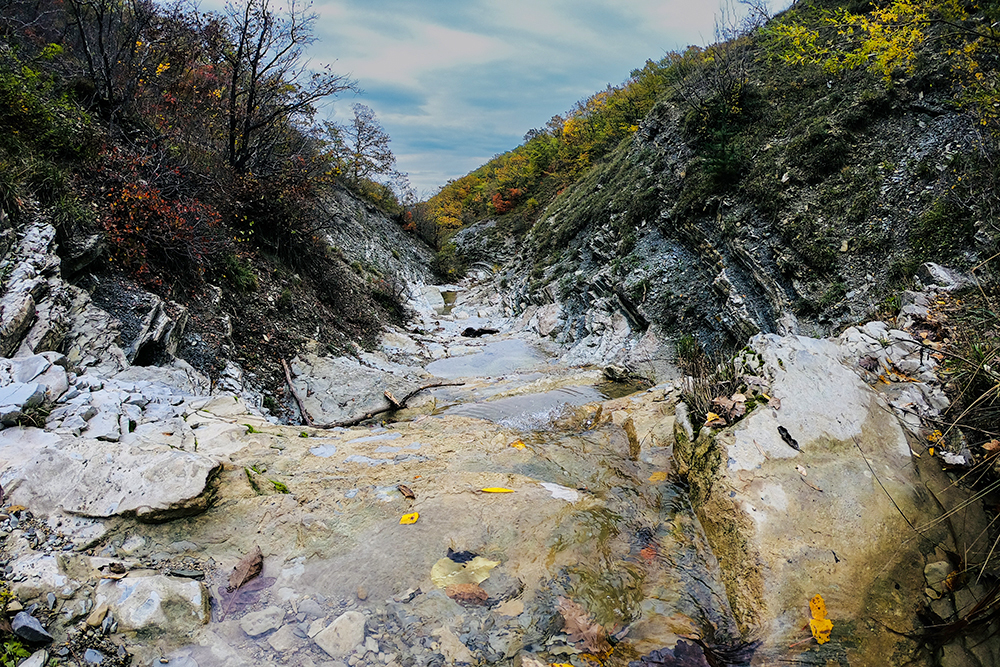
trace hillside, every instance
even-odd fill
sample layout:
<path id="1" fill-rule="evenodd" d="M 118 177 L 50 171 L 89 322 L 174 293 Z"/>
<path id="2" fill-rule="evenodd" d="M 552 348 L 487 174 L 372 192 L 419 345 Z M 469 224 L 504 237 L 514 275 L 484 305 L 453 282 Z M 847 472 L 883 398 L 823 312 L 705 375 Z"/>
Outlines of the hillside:
<path id="1" fill-rule="evenodd" d="M 72 344 L 66 337 L 88 312 L 105 324 L 134 364 L 163 363 L 177 355 L 217 382 L 248 382 L 277 411 L 285 382 L 281 362 L 307 345 L 341 353 L 375 345 L 385 324 L 401 322 L 408 285 L 428 278 L 429 251 L 402 230 L 403 209 L 387 182 L 394 174 L 387 137 L 368 108 L 355 106 L 378 154 L 352 149 L 349 132 L 316 119 L 321 102 L 358 87 L 355 81 L 327 70 L 310 71 L 304 52 L 316 17 L 296 7 L 283 8 L 252 0 L 243 9 L 204 14 L 184 5 L 164 7 L 101 0 L 95 3 L 10 3 L 0 24 L 0 247 L 3 257 L 3 354 L 14 354 L 31 328 L 50 333 L 30 341 L 34 351 L 61 350 Z M 27 283 L 18 266 L 32 267 Z"/>
<path id="2" fill-rule="evenodd" d="M 996 65 L 1000 44 L 991 26 L 996 7 L 923 1 L 878 4 L 803 2 L 767 22 L 750 22 L 722 30 L 723 42 L 649 62 L 621 86 L 598 94 L 529 136 L 525 144 L 445 188 L 425 205 L 429 215 L 456 247 L 444 246 L 452 265 L 509 262 L 500 280 L 517 293 L 512 304 L 559 304 L 563 324 L 552 335 L 573 345 L 591 336 L 587 312 L 622 312 L 635 332 L 653 326 L 661 335 L 678 341 L 690 336 L 707 350 L 741 344 L 753 331 L 827 334 L 873 313 L 893 311 L 895 290 L 908 284 L 920 262 L 932 260 L 983 274 L 997 250 L 997 90 Z M 544 143 L 577 160 L 537 168 L 538 147 Z M 515 201 L 497 195 L 516 171 L 520 176 Z M 616 110 L 627 107 L 635 114 L 650 109 L 629 127 Z M 580 150 L 581 137 L 592 139 Z"/>

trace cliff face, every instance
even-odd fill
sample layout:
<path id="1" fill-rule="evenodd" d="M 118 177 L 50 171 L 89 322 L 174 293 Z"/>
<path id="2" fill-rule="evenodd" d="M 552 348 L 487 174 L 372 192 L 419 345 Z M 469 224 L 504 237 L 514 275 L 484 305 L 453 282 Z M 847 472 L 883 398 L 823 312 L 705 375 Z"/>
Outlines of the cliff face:
<path id="1" fill-rule="evenodd" d="M 170 365 L 179 359 L 209 377 L 214 391 L 238 392 L 258 409 L 271 394 L 270 408 L 277 410 L 284 378 L 279 360 L 292 357 L 305 344 L 331 349 L 349 349 L 359 340 L 378 338 L 380 328 L 407 299 L 429 279 L 430 250 L 409 238 L 396 222 L 345 189 L 335 189 L 326 197 L 323 233 L 331 249 L 322 266 L 303 266 L 300 274 L 260 257 L 260 263 L 247 269 L 246 290 L 233 289 L 231 280 L 220 285 L 207 283 L 197 291 L 166 300 L 141 288 L 129 275 L 115 271 L 93 255 L 87 263 L 88 270 L 71 273 L 76 255 L 66 259 L 66 251 L 45 208 L 27 206 L 17 221 L 3 216 L 6 251 L 0 261 L 3 280 L 0 296 L 0 355 L 13 358 L 53 351 L 66 355 L 66 364 L 77 372 L 116 373 L 131 366 Z"/>
<path id="2" fill-rule="evenodd" d="M 512 293 L 509 305 L 515 313 L 533 305 L 558 304 L 561 322 L 550 334 L 562 343 L 593 346 L 595 313 L 625 318 L 633 343 L 651 327 L 664 340 L 691 334 L 707 348 L 742 342 L 754 331 L 826 335 L 892 305 L 890 294 L 911 281 L 920 262 L 935 259 L 967 270 L 995 253 L 997 233 L 990 147 L 969 116 L 949 109 L 947 93 L 934 94 L 933 79 L 915 79 L 892 90 L 874 87 L 859 76 L 831 80 L 802 73 L 788 81 L 761 83 L 723 147 L 693 134 L 683 105 L 661 102 L 647 117 L 634 137 L 554 200 L 523 239 L 497 232 L 503 225 L 491 220 L 462 231 L 455 239 L 472 261 L 511 260 L 502 278 Z M 718 151 L 732 151 L 731 163 L 720 168 Z"/>

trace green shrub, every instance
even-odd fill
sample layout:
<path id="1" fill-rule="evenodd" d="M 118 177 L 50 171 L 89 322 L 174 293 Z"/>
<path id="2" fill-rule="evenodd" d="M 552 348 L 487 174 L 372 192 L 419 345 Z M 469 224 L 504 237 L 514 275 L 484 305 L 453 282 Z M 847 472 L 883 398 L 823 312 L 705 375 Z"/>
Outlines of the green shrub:
<path id="1" fill-rule="evenodd" d="M 235 291 L 243 293 L 255 292 L 258 288 L 258 279 L 250 263 L 237 254 L 229 253 L 223 256 L 222 261 L 222 277 Z"/>
<path id="2" fill-rule="evenodd" d="M 435 255 L 431 264 L 431 269 L 438 278 L 444 281 L 453 281 L 461 278 L 465 276 L 467 269 L 465 262 L 456 244 L 449 242 L 444 245 Z"/>

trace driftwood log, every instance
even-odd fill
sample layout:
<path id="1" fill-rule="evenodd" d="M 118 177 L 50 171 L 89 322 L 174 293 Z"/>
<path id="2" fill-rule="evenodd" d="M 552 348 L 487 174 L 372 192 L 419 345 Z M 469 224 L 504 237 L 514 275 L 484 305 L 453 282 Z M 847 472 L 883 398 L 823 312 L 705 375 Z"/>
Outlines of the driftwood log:
<path id="1" fill-rule="evenodd" d="M 427 384 L 419 387 L 397 400 L 388 389 L 384 393 L 386 400 L 390 405 L 382 408 L 370 411 L 360 416 L 345 420 L 328 424 L 318 425 L 312 424 L 313 427 L 319 429 L 328 429 L 332 428 L 354 426 L 379 414 L 393 411 L 404 408 L 409 400 L 420 392 L 431 388 L 449 386 L 463 386 L 465 382 L 448 382 L 442 381 Z"/>
<path id="2" fill-rule="evenodd" d="M 301 398 L 294 387 L 292 380 L 289 366 L 283 358 L 281 361 L 283 366 L 287 384 L 299 408 L 304 424 L 311 427 L 314 425 L 310 416 L 307 411 Z"/>

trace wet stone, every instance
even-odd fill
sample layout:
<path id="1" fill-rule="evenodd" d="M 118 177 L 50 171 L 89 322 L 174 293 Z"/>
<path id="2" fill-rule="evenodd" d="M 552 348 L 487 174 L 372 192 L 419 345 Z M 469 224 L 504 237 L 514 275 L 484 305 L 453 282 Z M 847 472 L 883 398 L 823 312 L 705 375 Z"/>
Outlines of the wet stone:
<path id="1" fill-rule="evenodd" d="M 85 663 L 89 664 L 100 665 L 104 661 L 105 657 L 102 653 L 96 650 L 92 649 L 87 649 L 84 653 L 84 659 Z"/>
<path id="2" fill-rule="evenodd" d="M 53 637 L 46 631 L 38 620 L 25 611 L 17 613 L 11 624 L 14 634 L 28 642 L 33 643 L 43 643 L 53 641 Z"/>
<path id="3" fill-rule="evenodd" d="M 283 620 L 285 613 L 283 609 L 275 606 L 271 606 L 263 610 L 249 613 L 240 620 L 240 626 L 246 634 L 252 637 L 256 637 L 279 627 Z"/>

